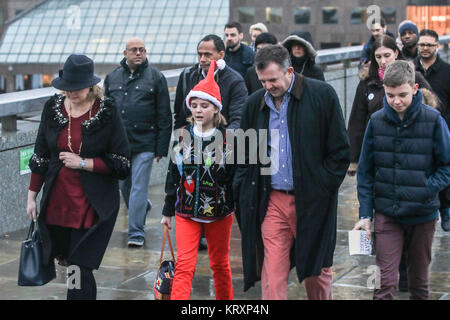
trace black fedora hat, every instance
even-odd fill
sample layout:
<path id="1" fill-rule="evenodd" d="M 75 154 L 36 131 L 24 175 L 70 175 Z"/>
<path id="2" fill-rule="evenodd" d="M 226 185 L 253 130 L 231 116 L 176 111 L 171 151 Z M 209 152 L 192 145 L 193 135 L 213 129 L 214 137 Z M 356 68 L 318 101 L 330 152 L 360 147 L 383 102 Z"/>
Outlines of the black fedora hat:
<path id="1" fill-rule="evenodd" d="M 88 57 L 84 55 L 79 55 L 73 54 L 68 57 L 65 63 L 62 70 L 59 71 L 59 76 L 52 80 L 52 86 L 58 89 L 66 91 L 77 91 L 82 89 L 91 87 L 101 81 L 101 79 L 94 75 L 94 64 L 92 60 Z"/>

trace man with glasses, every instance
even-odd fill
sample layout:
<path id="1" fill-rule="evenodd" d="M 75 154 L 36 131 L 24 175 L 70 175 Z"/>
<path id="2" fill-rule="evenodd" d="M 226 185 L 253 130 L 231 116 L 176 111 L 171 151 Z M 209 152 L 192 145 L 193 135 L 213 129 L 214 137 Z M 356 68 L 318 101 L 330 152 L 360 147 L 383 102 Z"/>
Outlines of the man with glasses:
<path id="1" fill-rule="evenodd" d="M 418 44 L 418 49 L 419 55 L 414 61 L 415 67 L 417 71 L 421 72 L 441 101 L 441 112 L 448 126 L 450 127 L 450 64 L 447 63 L 440 58 L 438 53 L 439 43 L 439 35 L 433 30 L 425 29 L 420 32 Z M 441 207 L 440 211 L 441 215 L 441 226 L 443 230 L 448 231 L 450 230 L 449 195 L 450 191 L 448 187 L 447 189 L 440 193 Z"/>
<path id="2" fill-rule="evenodd" d="M 152 168 L 153 160 L 159 161 L 162 157 L 167 156 L 172 127 L 170 103 L 167 82 L 163 74 L 149 65 L 146 54 L 145 42 L 138 38 L 132 38 L 126 44 L 123 60 L 120 62 L 120 66 L 107 75 L 104 82 L 104 88 L 105 96 L 113 99 L 125 126 L 132 153 L 132 174 L 125 180 L 119 182 L 122 195 L 129 212 L 128 247 L 142 247 L 145 239 L 145 233 L 144 229 L 146 217 L 152 206 L 148 196 L 148 187 Z"/>

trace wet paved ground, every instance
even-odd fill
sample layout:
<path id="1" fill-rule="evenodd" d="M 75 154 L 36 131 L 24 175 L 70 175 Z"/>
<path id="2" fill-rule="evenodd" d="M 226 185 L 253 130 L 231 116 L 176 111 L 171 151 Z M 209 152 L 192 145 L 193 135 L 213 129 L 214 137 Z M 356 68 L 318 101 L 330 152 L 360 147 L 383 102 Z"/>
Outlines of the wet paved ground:
<path id="1" fill-rule="evenodd" d="M 94 272 L 98 287 L 98 300 L 153 300 L 152 286 L 159 261 L 163 230 L 159 222 L 164 196 L 164 188 L 162 184 L 149 189 L 153 207 L 147 218 L 146 233 L 146 242 L 143 248 L 131 249 L 127 248 L 127 210 L 122 204 L 111 240 L 100 269 Z M 340 300 L 345 299 L 372 300 L 372 290 L 366 287 L 372 274 L 366 272 L 375 264 L 375 258 L 370 256 L 349 256 L 347 233 L 353 226 L 358 215 L 355 187 L 355 178 L 346 177 L 340 191 L 337 242 L 334 259 L 333 274 L 333 298 Z M 44 287 L 17 287 L 17 274 L 20 245 L 27 230 L 21 230 L 0 237 L 0 300 L 10 299 L 14 300 L 43 299 L 66 299 L 66 268 L 57 266 L 57 278 Z M 438 222 L 434 239 L 430 281 L 431 299 L 450 300 L 450 233 L 443 232 Z M 260 299 L 260 283 L 246 292 L 242 292 L 243 282 L 239 229 L 235 222 L 232 229 L 230 258 L 232 269 L 234 295 L 237 300 Z M 198 256 L 197 268 L 193 282 L 191 299 L 200 300 L 215 299 L 212 279 L 207 252 L 202 250 Z M 289 277 L 288 300 L 306 299 L 306 292 L 303 285 L 298 283 L 293 269 Z M 409 299 L 408 293 L 398 292 L 397 299 Z M 175 247 L 175 229 L 171 231 Z M 171 256 L 167 246 L 167 257 Z"/>

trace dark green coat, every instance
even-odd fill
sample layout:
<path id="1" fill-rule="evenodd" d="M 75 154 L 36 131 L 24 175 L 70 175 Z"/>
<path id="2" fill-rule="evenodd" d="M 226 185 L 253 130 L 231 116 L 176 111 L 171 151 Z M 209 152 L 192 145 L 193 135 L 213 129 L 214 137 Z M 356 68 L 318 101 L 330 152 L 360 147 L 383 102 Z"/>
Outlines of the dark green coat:
<path id="1" fill-rule="evenodd" d="M 299 282 L 310 276 L 319 276 L 322 268 L 332 266 L 336 240 L 336 229 L 338 190 L 345 176 L 349 163 L 349 144 L 342 112 L 337 95 L 333 88 L 324 82 L 304 77 L 296 73 L 288 110 L 288 129 L 291 144 L 294 188 L 297 217 L 297 235 L 291 255 L 291 265 L 295 265 Z M 270 177 L 260 175 L 261 163 L 249 165 L 240 165 L 236 172 L 233 186 L 238 204 L 237 217 L 242 235 L 242 246 L 244 277 L 244 290 L 248 290 L 260 277 L 263 258 L 263 250 L 261 236 L 261 227 L 266 211 L 271 188 Z M 251 95 L 242 117 L 241 127 L 244 131 L 250 128 L 259 129 L 268 129 L 270 111 L 264 100 L 264 88 Z"/>

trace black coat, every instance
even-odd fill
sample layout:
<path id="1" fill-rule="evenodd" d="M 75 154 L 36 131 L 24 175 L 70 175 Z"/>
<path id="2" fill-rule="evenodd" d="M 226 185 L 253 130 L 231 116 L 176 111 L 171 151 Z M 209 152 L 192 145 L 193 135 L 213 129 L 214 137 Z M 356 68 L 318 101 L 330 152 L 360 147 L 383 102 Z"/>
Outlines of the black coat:
<path id="1" fill-rule="evenodd" d="M 441 102 L 441 111 L 442 115 L 446 121 L 447 124 L 450 128 L 450 65 L 441 59 L 438 54 L 436 62 L 432 65 L 425 71 L 420 62 L 419 58 L 415 59 L 414 62 L 417 71 L 421 73 L 429 83 L 433 90 L 438 96 Z"/>
<path id="2" fill-rule="evenodd" d="M 416 59 L 419 55 L 417 45 L 413 52 L 412 54 L 407 47 L 403 46 L 403 47 L 401 51 L 403 56 L 406 60 L 412 60 Z"/>
<path id="3" fill-rule="evenodd" d="M 434 64 L 432 65 L 425 71 L 420 62 L 420 57 L 418 57 L 414 60 L 415 70 L 419 72 L 423 75 L 439 98 L 441 102 L 441 113 L 450 129 L 450 64 L 442 60 L 438 55 Z M 450 186 L 443 190 L 440 194 L 441 208 L 446 208 L 450 207 Z"/>
<path id="4" fill-rule="evenodd" d="M 232 181 L 235 168 L 234 154 L 231 150 L 227 150 L 226 132 L 224 128 L 218 128 L 212 137 L 200 138 L 194 134 L 193 125 L 185 126 L 183 133 L 173 148 L 173 152 L 179 155 L 179 163 L 169 162 L 165 187 L 166 197 L 162 212 L 163 216 L 172 216 L 177 215 L 188 218 L 197 217 L 206 220 L 225 217 L 235 211 L 232 190 Z M 198 154 L 202 156 L 210 152 L 210 156 L 215 159 L 219 157 L 216 139 L 220 139 L 222 143 L 221 158 L 224 162 L 223 164 L 213 162 L 209 165 L 205 165 L 206 159 L 198 159 Z M 190 136 L 189 142 L 182 138 Z M 202 152 L 195 151 L 201 146 Z M 192 191 L 187 189 L 192 185 Z"/>
<path id="5" fill-rule="evenodd" d="M 67 260 L 73 263 L 92 268 L 98 268 L 102 259 L 111 235 L 120 205 L 118 179 L 123 179 L 127 177 L 130 171 L 130 150 L 125 131 L 117 111 L 111 100 L 104 100 L 101 104 L 97 114 L 82 124 L 82 140 L 83 144 L 80 156 L 87 158 L 101 157 L 112 173 L 107 175 L 80 170 L 80 179 L 84 192 L 99 218 L 97 222 L 74 247 Z M 44 107 L 36 140 L 34 152 L 29 164 L 31 171 L 44 176 L 44 184 L 38 221 L 41 230 L 44 261 L 49 261 L 51 257 L 52 243 L 45 222 L 45 214 L 54 181 L 63 164 L 59 157 L 60 150 L 57 145 L 58 136 L 61 131 L 69 123 L 61 111 L 64 102 L 62 95 L 55 95 L 47 101 Z"/>
<path id="6" fill-rule="evenodd" d="M 257 75 L 255 66 L 252 66 L 252 67 L 248 69 L 245 77 L 245 81 L 247 88 L 249 96 L 250 95 L 258 90 L 263 88 L 262 84 Z"/>
<path id="7" fill-rule="evenodd" d="M 244 80 L 239 73 L 227 66 L 223 70 L 219 70 L 215 76 L 215 80 L 219 86 L 223 109 L 220 111 L 227 121 L 227 129 L 238 129 L 242 111 L 247 101 L 248 95 Z M 202 70 L 199 66 L 199 64 L 195 64 L 194 66 L 187 68 L 180 74 L 179 81 L 177 85 L 174 107 L 175 129 L 188 125 L 187 119 L 192 113 L 187 109 L 185 99 L 191 89 L 203 79 Z"/>
<path id="8" fill-rule="evenodd" d="M 297 233 L 295 243 L 291 253 L 291 264 L 296 266 L 299 282 L 310 276 L 319 276 L 322 268 L 332 266 L 336 240 L 336 229 L 338 190 L 345 176 L 349 163 L 349 144 L 342 112 L 337 95 L 333 88 L 326 83 L 295 74 L 295 80 L 291 93 L 291 98 L 288 108 L 288 130 L 291 144 L 294 188 L 297 217 Z M 244 277 L 244 290 L 248 290 L 260 277 L 264 251 L 261 238 L 261 227 L 267 208 L 271 187 L 270 175 L 260 175 L 261 163 L 238 166 L 233 185 L 238 207 L 236 215 L 241 230 Z M 250 96 L 242 117 L 241 127 L 244 131 L 250 128 L 259 129 L 268 129 L 270 112 L 263 97 L 266 91 L 261 89 Z M 248 147 L 245 154 L 248 160 Z"/>
<path id="9" fill-rule="evenodd" d="M 226 49 L 224 59 L 228 66 L 239 73 L 244 78 L 247 71 L 253 64 L 255 53 L 252 48 L 242 43 L 237 51 L 233 52 L 228 48 Z"/>
<path id="10" fill-rule="evenodd" d="M 294 67 L 295 72 L 302 74 L 303 76 L 323 81 L 325 81 L 324 74 L 321 68 L 315 64 L 315 59 L 312 57 L 306 56 L 301 58 L 297 58 L 291 55 L 292 66 Z"/>
<path id="11" fill-rule="evenodd" d="M 297 30 L 285 39 L 282 44 L 289 52 L 292 66 L 296 72 L 303 75 L 303 76 L 323 81 L 325 81 L 324 75 L 322 69 L 315 64 L 315 57 L 317 56 L 317 52 L 314 47 L 311 35 L 308 31 Z M 292 45 L 295 44 L 302 46 L 305 50 L 305 54 L 301 57 L 295 57 L 292 53 Z"/>
<path id="12" fill-rule="evenodd" d="M 112 98 L 119 111 L 125 127 L 129 141 L 132 153 L 150 152 L 154 152 L 156 157 L 162 157 L 167 155 L 172 128 L 170 101 L 166 79 L 162 73 L 149 65 L 147 59 L 132 75 L 125 58 L 121 62 L 121 66 L 109 73 L 106 77 L 104 82 L 105 96 Z"/>

